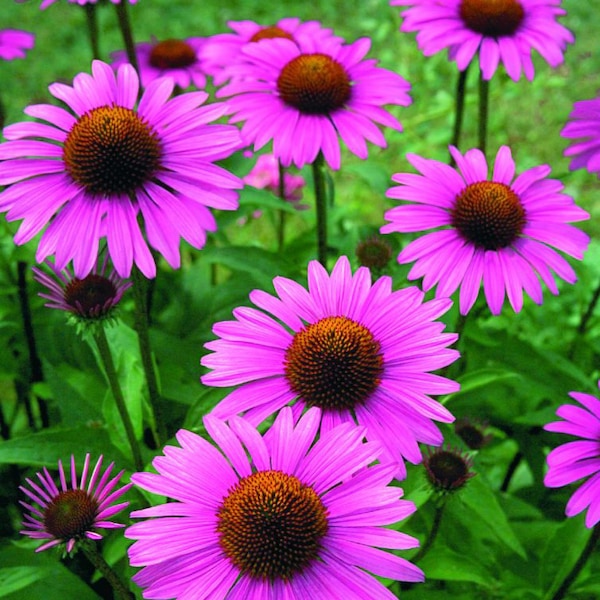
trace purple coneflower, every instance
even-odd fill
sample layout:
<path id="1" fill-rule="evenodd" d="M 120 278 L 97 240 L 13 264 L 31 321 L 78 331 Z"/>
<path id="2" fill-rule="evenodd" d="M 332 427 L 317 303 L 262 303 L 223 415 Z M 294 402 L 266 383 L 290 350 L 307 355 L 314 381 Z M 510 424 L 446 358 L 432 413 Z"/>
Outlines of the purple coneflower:
<path id="1" fill-rule="evenodd" d="M 570 139 L 581 138 L 566 149 L 564 155 L 572 158 L 570 165 L 571 170 L 585 168 L 591 173 L 595 173 L 600 179 L 600 96 L 592 99 L 575 102 L 572 111 L 569 116 L 570 120 L 561 131 L 561 136 Z"/>
<path id="2" fill-rule="evenodd" d="M 30 50 L 34 47 L 35 39 L 35 35 L 29 32 L 15 29 L 2 29 L 0 32 L 0 59 L 8 61 L 20 58 L 25 58 L 26 54 L 26 50 Z"/>

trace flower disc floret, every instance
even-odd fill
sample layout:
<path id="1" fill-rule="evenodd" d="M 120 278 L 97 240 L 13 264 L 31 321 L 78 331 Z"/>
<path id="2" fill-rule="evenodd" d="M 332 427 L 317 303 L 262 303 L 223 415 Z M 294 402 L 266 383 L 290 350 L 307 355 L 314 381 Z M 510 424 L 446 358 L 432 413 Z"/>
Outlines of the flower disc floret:
<path id="1" fill-rule="evenodd" d="M 157 43 L 152 49 L 149 56 L 149 63 L 154 67 L 158 69 L 169 69 L 186 67 L 195 63 L 197 59 L 195 50 L 186 41 L 178 39 L 169 39 Z"/>
<path id="2" fill-rule="evenodd" d="M 491 37 L 510 36 L 516 33 L 524 18 L 525 14 L 522 4 L 517 0 L 462 0 L 459 11 L 461 17 L 467 27 L 476 32 Z"/>
<path id="3" fill-rule="evenodd" d="M 293 41 L 294 39 L 293 35 L 281 27 L 274 25 L 270 26 L 266 26 L 261 28 L 255 33 L 250 37 L 249 42 L 257 42 L 264 39 L 269 39 L 282 38 L 289 39 Z"/>

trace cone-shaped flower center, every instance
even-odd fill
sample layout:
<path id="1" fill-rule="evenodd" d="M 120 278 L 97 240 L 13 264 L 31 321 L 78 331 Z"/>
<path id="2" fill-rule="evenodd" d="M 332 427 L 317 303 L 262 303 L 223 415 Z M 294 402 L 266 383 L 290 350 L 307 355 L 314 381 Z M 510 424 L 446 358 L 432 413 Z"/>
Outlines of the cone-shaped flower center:
<path id="1" fill-rule="evenodd" d="M 525 16 L 524 10 L 519 0 L 462 0 L 460 7 L 460 16 L 468 28 L 476 32 L 490 37 L 511 36 L 516 32 Z"/>
<path id="2" fill-rule="evenodd" d="M 66 286 L 64 292 L 64 299 L 67 304 L 75 309 L 82 317 L 97 317 L 102 313 L 102 309 L 106 306 L 111 306 L 111 300 L 115 299 L 117 295 L 117 290 L 113 282 L 107 278 L 96 274 L 91 274 L 83 279 L 73 278 Z"/>
<path id="3" fill-rule="evenodd" d="M 263 39 L 267 39 L 284 38 L 289 40 L 294 41 L 293 36 L 289 33 L 277 26 L 268 26 L 270 27 L 265 27 L 256 32 L 249 40 L 251 42 L 257 42 Z"/>
<path id="4" fill-rule="evenodd" d="M 356 255 L 361 265 L 373 270 L 381 270 L 388 264 L 392 257 L 392 247 L 385 241 L 376 236 L 372 236 L 358 244 L 356 248 Z"/>
<path id="5" fill-rule="evenodd" d="M 457 196 L 455 205 L 451 212 L 452 224 L 464 238 L 474 244 L 487 250 L 497 250 L 512 244 L 522 231 L 525 224 L 525 212 L 519 198 L 509 186 L 501 183 L 486 181 L 470 184 Z"/>
<path id="6" fill-rule="evenodd" d="M 456 489 L 462 486 L 474 474 L 469 471 L 470 465 L 468 461 L 460 453 L 449 450 L 436 450 L 432 455 L 425 459 L 424 463 L 429 478 L 432 484 L 440 490 L 448 491 Z"/>
<path id="7" fill-rule="evenodd" d="M 321 546 L 320 542 L 328 529 L 326 510 L 317 493 L 309 486 L 302 484 L 295 476 L 272 470 L 257 472 L 240 480 L 229 492 L 218 513 L 217 531 L 220 535 L 220 544 L 226 555 L 243 574 L 262 580 L 288 579 L 301 572 L 317 557 Z"/>
<path id="8" fill-rule="evenodd" d="M 64 144 L 63 156 L 66 168 L 74 181 L 85 187 L 88 193 L 102 195 L 131 194 L 140 186 L 151 178 L 160 166 L 161 150 L 159 138 L 151 126 L 132 110 L 121 106 L 103 106 L 89 111 L 80 117 L 69 133 Z"/>
<path id="9" fill-rule="evenodd" d="M 290 105 L 307 114 L 327 114 L 343 106 L 349 99 L 351 95 L 351 86 L 349 77 L 344 67 L 337 61 L 325 54 L 316 53 L 314 54 L 303 54 L 295 58 L 284 66 L 277 81 L 277 88 L 281 98 L 286 104 Z"/>
<path id="10" fill-rule="evenodd" d="M 92 528 L 98 511 L 98 502 L 83 489 L 73 489 L 59 493 L 46 508 L 44 512 L 44 525 L 47 531 L 57 539 L 68 540 L 81 537 Z"/>
<path id="11" fill-rule="evenodd" d="M 286 351 L 285 364 L 285 374 L 291 388 L 308 406 L 317 406 L 322 409 L 345 410 L 354 408 L 358 404 L 364 403 L 378 387 L 383 370 L 383 357 L 380 351 L 380 345 L 366 327 L 344 316 L 324 318 L 299 331 Z"/>
<path id="12" fill-rule="evenodd" d="M 154 67 L 158 69 L 171 69 L 187 67 L 195 63 L 197 59 L 196 53 L 192 47 L 184 41 L 177 39 L 169 39 L 157 43 L 152 49 L 149 56 L 149 63 Z"/>

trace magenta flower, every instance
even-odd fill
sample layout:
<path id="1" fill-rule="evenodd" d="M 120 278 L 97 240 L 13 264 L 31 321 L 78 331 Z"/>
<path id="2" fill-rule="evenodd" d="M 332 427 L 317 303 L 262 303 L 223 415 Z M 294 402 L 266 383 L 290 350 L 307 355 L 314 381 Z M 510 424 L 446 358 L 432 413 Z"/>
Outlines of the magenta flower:
<path id="1" fill-rule="evenodd" d="M 533 50 L 537 51 L 552 68 L 562 64 L 567 44 L 575 42 L 573 34 L 557 22 L 557 17 L 567 13 L 560 6 L 560 0 L 446 0 L 440 2 L 430 0 L 391 0 L 391 6 L 411 6 L 401 14 L 402 19 L 401 32 L 417 32 L 416 41 L 426 57 L 448 48 L 450 60 L 455 61 L 460 71 L 465 70 L 478 53 L 483 79 L 490 80 L 501 62 L 512 80 L 519 80 L 522 71 L 529 81 L 534 78 L 534 68 L 531 55 Z"/>
<path id="2" fill-rule="evenodd" d="M 243 178 L 244 183 L 253 187 L 260 189 L 267 189 L 278 197 L 280 193 L 279 187 L 280 183 L 279 162 L 273 154 L 264 154 L 259 157 L 251 171 Z M 302 176 L 286 172 L 284 174 L 284 187 L 283 191 L 284 199 L 292 204 L 299 209 L 304 209 L 308 206 L 300 204 L 303 194 L 303 189 L 306 183 Z"/>
<path id="3" fill-rule="evenodd" d="M 452 414 L 428 395 L 453 393 L 459 389 L 458 383 L 429 372 L 447 366 L 459 357 L 458 351 L 447 348 L 457 339 L 457 335 L 443 332 L 445 324 L 435 320 L 449 309 L 452 301 L 445 299 L 423 302 L 424 294 L 415 286 L 392 292 L 391 277 L 381 277 L 372 284 L 369 270 L 361 267 L 353 276 L 347 257 L 340 257 L 330 276 L 316 260 L 308 265 L 308 290 L 292 280 L 278 276 L 273 282 L 278 298 L 256 289 L 250 295 L 250 300 L 259 308 L 238 308 L 234 310 L 235 320 L 216 323 L 212 331 L 220 338 L 205 345 L 212 352 L 202 358 L 202 364 L 213 370 L 201 378 L 204 384 L 214 386 L 239 386 L 215 407 L 213 414 L 226 420 L 241 412 L 254 426 L 292 402 L 296 418 L 308 407 L 317 406 L 323 410 L 321 429 L 324 433 L 341 422 L 355 422 L 367 428 L 367 437 L 384 445 L 382 460 L 396 463 L 399 477 L 406 473 L 402 457 L 414 463 L 422 460 L 418 442 L 439 446 L 444 439 L 431 419 L 446 422 L 454 420 Z"/>
<path id="4" fill-rule="evenodd" d="M 273 141 L 273 155 L 286 167 L 293 163 L 299 168 L 314 161 L 320 151 L 331 168 L 339 169 L 341 161 L 338 134 L 351 152 L 364 160 L 368 154 L 366 140 L 380 147 L 386 147 L 386 141 L 376 123 L 398 130 L 402 129 L 401 123 L 381 106 L 388 104 L 407 106 L 411 101 L 408 95 L 409 84 L 398 74 L 376 66 L 374 59 L 363 60 L 370 47 L 370 39 L 363 38 L 350 45 L 340 45 L 336 39 L 318 40 L 299 39 L 294 42 L 287 39 L 277 38 L 244 45 L 242 49 L 246 61 L 239 64 L 232 81 L 217 92 L 217 97 L 232 96 L 227 102 L 233 115 L 231 122 L 245 121 L 242 130 L 243 139 L 257 150 Z"/>
<path id="5" fill-rule="evenodd" d="M 340 46 L 343 42 L 343 38 L 335 37 L 332 30 L 325 28 L 317 21 L 302 22 L 297 18 L 283 18 L 273 25 L 261 25 L 250 20 L 240 21 L 231 21 L 227 23 L 233 33 L 225 33 L 214 35 L 207 39 L 201 50 L 201 55 L 205 72 L 212 76 L 214 84 L 219 86 L 226 82 L 231 76 L 230 70 L 231 66 L 244 59 L 242 49 L 246 44 L 256 42 L 264 39 L 283 38 L 298 42 L 302 40 L 318 42 L 331 39 L 336 41 Z"/>
<path id="6" fill-rule="evenodd" d="M 564 155 L 572 158 L 569 169 L 574 170 L 585 167 L 590 173 L 596 173 L 600 179 L 600 96 L 592 99 L 575 102 L 573 109 L 569 116 L 570 121 L 565 126 L 561 132 L 561 136 L 570 139 L 581 138 L 565 150 Z"/>
<path id="7" fill-rule="evenodd" d="M 106 238 L 109 254 L 118 274 L 128 278 L 134 262 L 146 277 L 154 277 L 156 267 L 148 244 L 156 249 L 174 269 L 180 265 L 179 242 L 181 237 L 198 249 L 205 244 L 206 231 L 216 230 L 216 222 L 207 207 L 231 210 L 237 207 L 237 189 L 243 185 L 240 179 L 213 163 L 240 148 L 239 132 L 234 126 L 210 123 L 224 114 L 225 106 L 221 103 L 200 106 L 209 96 L 203 92 L 193 92 L 170 98 L 174 85 L 173 79 L 163 78 L 152 81 L 137 104 L 139 85 L 137 74 L 130 65 L 122 65 L 116 74 L 103 62 L 93 61 L 92 75 L 82 73 L 76 76 L 72 87 L 59 83 L 50 85 L 51 94 L 66 103 L 73 113 L 53 105 L 32 105 L 24 113 L 49 123 L 29 122 L 16 123 L 5 128 L 4 135 L 10 141 L 0 144 L 0 184 L 9 186 L 0 194 L 0 211 L 7 211 L 7 221 L 23 220 L 15 238 L 17 245 L 29 241 L 48 224 L 39 242 L 36 258 L 39 262 L 55 254 L 55 266 L 61 271 L 72 259 L 76 276 L 83 279 L 96 265 L 100 238 Z M 139 215 L 143 218 L 147 241 L 141 233 Z"/>
<path id="8" fill-rule="evenodd" d="M 580 439 L 566 443 L 552 450 L 547 457 L 549 469 L 544 479 L 544 484 L 548 487 L 560 487 L 571 484 L 583 478 L 589 477 L 574 493 L 568 501 L 565 512 L 568 518 L 576 515 L 588 508 L 585 520 L 586 527 L 590 528 L 600 522 L 600 399 L 588 394 L 579 392 L 570 392 L 570 396 L 582 406 L 576 406 L 568 404 L 562 405 L 557 409 L 556 415 L 565 420 L 550 423 L 544 426 L 545 430 L 574 436 Z"/>
<path id="9" fill-rule="evenodd" d="M 29 32 L 15 29 L 2 29 L 0 32 L 0 59 L 8 61 L 20 58 L 25 58 L 26 54 L 25 50 L 30 50 L 34 47 L 35 39 L 35 35 Z"/>
<path id="10" fill-rule="evenodd" d="M 203 420 L 209 434 L 219 448 L 192 432 L 180 430 L 176 437 L 181 447 L 166 446 L 163 456 L 152 461 L 157 473 L 135 473 L 132 478 L 136 485 L 152 493 L 172 498 L 172 502 L 132 512 L 132 517 L 150 517 L 126 529 L 125 536 L 136 541 L 128 550 L 131 565 L 145 567 L 132 578 L 144 591 L 144 598 L 181 600 L 185 598 L 246 599 L 301 598 L 392 599 L 397 597 L 370 574 L 402 581 L 423 582 L 423 572 L 408 561 L 383 549 L 405 549 L 417 547 L 419 541 L 397 530 L 384 527 L 406 518 L 415 511 L 414 503 L 401 499 L 402 489 L 390 485 L 394 468 L 371 464 L 378 457 L 378 445 L 362 441 L 364 430 L 345 422 L 314 441 L 319 425 L 319 409 L 313 408 L 302 417 L 295 427 L 290 408 L 283 409 L 264 438 L 242 418 L 233 418 L 228 426 L 210 415 Z"/>
<path id="11" fill-rule="evenodd" d="M 68 267 L 60 271 L 51 261 L 45 261 L 45 265 L 51 270 L 53 277 L 37 267 L 33 267 L 34 277 L 39 283 L 46 287 L 47 291 L 38 295 L 50 301 L 44 306 L 69 312 L 85 320 L 96 320 L 110 317 L 121 300 L 124 293 L 133 283 L 122 278 L 112 269 L 107 274 L 108 262 L 105 260 L 100 268 L 96 268 L 83 279 L 77 278 Z"/>
<path id="12" fill-rule="evenodd" d="M 68 2 L 80 5 L 82 6 L 88 4 L 96 4 L 103 0 L 68 0 Z M 53 4 L 58 0 L 42 0 L 40 7 L 42 10 Z M 122 0 L 109 0 L 114 4 L 120 4 Z M 131 4 L 136 4 L 138 0 L 127 0 Z M 27 0 L 17 0 L 17 2 L 24 2 Z"/>
<path id="13" fill-rule="evenodd" d="M 177 87 L 184 89 L 192 85 L 200 89 L 206 86 L 206 76 L 200 60 L 200 51 L 206 39 L 197 36 L 185 39 L 168 39 L 161 41 L 156 40 L 136 44 L 135 48 L 142 87 L 147 87 L 150 82 L 160 77 L 171 77 Z M 117 70 L 119 66 L 129 62 L 126 51 L 121 50 L 111 53 L 113 69 Z"/>
<path id="14" fill-rule="evenodd" d="M 589 219 L 588 213 L 575 205 L 573 199 L 562 192 L 563 186 L 560 181 L 546 178 L 551 169 L 546 165 L 534 167 L 515 177 L 515 165 L 509 148 L 502 145 L 496 156 L 491 179 L 488 174 L 488 163 L 480 150 L 472 149 L 463 156 L 454 146 L 450 150 L 459 171 L 443 163 L 408 154 L 407 159 L 421 174 L 395 174 L 391 179 L 401 185 L 388 190 L 387 197 L 411 202 L 391 209 L 384 214 L 389 223 L 381 228 L 381 233 L 402 232 L 418 232 L 434 228 L 441 228 L 408 244 L 399 254 L 398 263 L 416 262 L 409 274 L 409 279 L 423 278 L 422 285 L 425 292 L 437 284 L 436 297 L 450 297 L 460 285 L 460 313 L 467 314 L 477 299 L 482 279 L 485 296 L 491 312 L 495 315 L 501 313 L 505 294 L 516 313 L 523 307 L 523 290 L 539 305 L 543 301 L 540 279 L 554 295 L 559 293 L 552 273 L 571 284 L 577 280 L 570 264 L 552 247 L 580 260 L 589 243 L 589 236 L 567 223 Z"/>
<path id="15" fill-rule="evenodd" d="M 46 541 L 35 550 L 38 552 L 65 543 L 67 552 L 71 552 L 78 541 L 84 538 L 98 540 L 103 537 L 96 529 L 120 528 L 124 525 L 108 520 L 128 506 L 129 502 L 114 503 L 130 489 L 131 483 L 116 489 L 123 472 L 122 471 L 110 479 L 113 463 L 111 463 L 102 475 L 101 471 L 103 456 L 99 457 L 88 480 L 90 464 L 90 455 L 86 454 L 82 475 L 78 480 L 74 456 L 71 457 L 71 482 L 68 483 L 61 461 L 58 462 L 60 489 L 55 483 L 46 468 L 37 473 L 38 483 L 30 479 L 25 479 L 30 489 L 24 486 L 18 488 L 29 497 L 28 502 L 19 501 L 21 505 L 30 512 L 24 514 L 23 529 L 20 533 L 31 538 Z"/>

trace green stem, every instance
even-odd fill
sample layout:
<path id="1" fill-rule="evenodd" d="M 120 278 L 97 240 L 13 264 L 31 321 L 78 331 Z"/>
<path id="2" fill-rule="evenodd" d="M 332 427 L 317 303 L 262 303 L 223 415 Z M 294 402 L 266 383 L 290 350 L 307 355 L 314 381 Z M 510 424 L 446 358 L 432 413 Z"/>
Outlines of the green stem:
<path id="1" fill-rule="evenodd" d="M 489 80 L 485 80 L 482 73 L 480 73 L 479 84 L 479 110 L 478 133 L 478 148 L 482 151 L 484 155 L 486 154 L 487 136 L 489 96 Z"/>
<path id="2" fill-rule="evenodd" d="M 103 576 L 113 589 L 116 597 L 120 600 L 133 600 L 134 596 L 127 588 L 125 584 L 117 574 L 110 566 L 98 550 L 95 543 L 90 540 L 84 539 L 79 542 L 79 546 L 92 564 Z"/>
<path id="3" fill-rule="evenodd" d="M 99 39 L 97 14 L 96 9 L 97 5 L 88 3 L 84 7 L 86 15 L 86 19 L 90 44 L 92 52 L 93 59 L 100 59 Z"/>
<path id="4" fill-rule="evenodd" d="M 575 580 L 587 562 L 595 547 L 600 536 L 600 524 L 596 524 L 593 529 L 591 534 L 581 554 L 573 567 L 552 597 L 551 600 L 563 600 L 571 585 Z"/>
<path id="5" fill-rule="evenodd" d="M 323 266 L 327 267 L 327 248 L 328 244 L 327 239 L 327 200 L 325 176 L 325 164 L 323 154 L 319 153 L 312 165 L 315 197 L 317 228 L 317 256 L 319 261 Z"/>
<path id="6" fill-rule="evenodd" d="M 116 10 L 119 25 L 125 46 L 125 50 L 128 58 L 129 63 L 133 66 L 135 70 L 139 73 L 139 69 L 132 30 L 128 12 L 128 2 L 125 0 L 122 1 L 114 5 Z"/>
<path id="7" fill-rule="evenodd" d="M 284 210 L 279 210 L 277 234 L 278 250 L 281 252 L 283 248 L 285 239 L 285 226 L 286 214 Z M 279 182 L 278 191 L 278 195 L 281 200 L 285 202 L 285 169 L 280 161 L 278 161 Z"/>
<path id="8" fill-rule="evenodd" d="M 100 325 L 95 331 L 94 336 L 101 360 L 103 364 L 114 399 L 122 421 L 131 450 L 135 467 L 137 471 L 142 471 L 144 466 L 139 445 L 135 435 L 133 426 L 125 401 L 121 386 L 119 382 L 117 373 L 104 328 Z"/>
<path id="9" fill-rule="evenodd" d="M 446 503 L 446 498 L 442 498 L 436 508 L 432 527 L 427 538 L 415 556 L 411 558 L 411 562 L 416 563 L 426 555 L 432 546 L 439 532 L 440 526 Z"/>
<path id="10" fill-rule="evenodd" d="M 578 335 L 580 336 L 584 334 L 587 328 L 587 326 L 593 314 L 599 299 L 600 299 L 600 283 L 595 290 L 586 311 L 582 317 L 577 330 Z"/>
<path id="11" fill-rule="evenodd" d="M 135 327 L 138 337 L 139 348 L 149 396 L 150 404 L 154 415 L 156 431 L 153 427 L 154 440 L 157 448 L 162 447 L 167 438 L 165 425 L 161 414 L 160 405 L 161 400 L 158 381 L 153 358 L 149 333 L 149 321 L 147 303 L 147 291 L 148 281 L 135 265 L 132 272 L 133 285 L 132 289 L 135 303 Z"/>
<path id="12" fill-rule="evenodd" d="M 459 72 L 456 89 L 454 122 L 451 145 L 458 148 L 460 141 L 464 119 L 465 95 L 468 67 L 464 70 Z M 450 164 L 454 167 L 455 161 L 451 156 Z"/>

